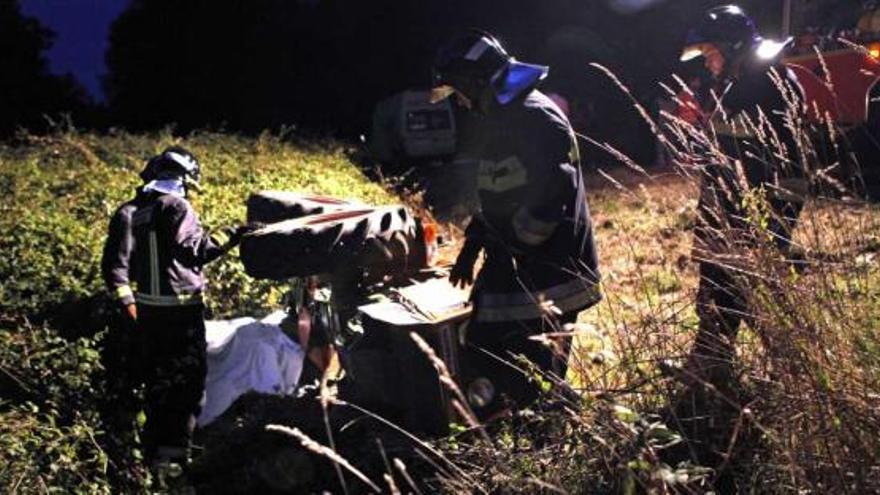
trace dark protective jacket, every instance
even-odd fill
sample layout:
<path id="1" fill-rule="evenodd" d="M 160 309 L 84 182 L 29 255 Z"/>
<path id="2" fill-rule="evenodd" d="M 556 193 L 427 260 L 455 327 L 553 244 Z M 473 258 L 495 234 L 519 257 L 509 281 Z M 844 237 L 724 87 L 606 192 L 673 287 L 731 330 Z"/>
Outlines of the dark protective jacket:
<path id="1" fill-rule="evenodd" d="M 144 203 L 146 196 L 139 187 L 135 197 L 121 205 L 111 218 L 101 261 L 101 272 L 106 287 L 112 298 L 124 306 L 135 303 L 133 290 L 131 284 L 131 256 L 134 246 L 134 240 L 131 225 L 132 214 L 136 211 L 139 205 Z"/>
<path id="2" fill-rule="evenodd" d="M 134 236 L 135 248 L 132 256 L 134 277 L 137 288 L 135 299 L 139 305 L 169 307 L 202 304 L 201 297 L 205 282 L 202 272 L 202 266 L 224 254 L 226 249 L 204 231 L 194 210 L 186 199 L 170 194 L 161 194 L 153 192 L 147 194 L 145 201 L 132 215 L 131 223 Z"/>
<path id="3" fill-rule="evenodd" d="M 778 60 L 748 62 L 735 79 L 718 87 L 722 107 L 713 111 L 709 123 L 718 140 L 719 147 L 727 158 L 708 165 L 703 178 L 699 206 L 702 224 L 697 228 L 697 240 L 709 243 L 698 248 L 717 250 L 731 228 L 749 232 L 748 212 L 744 208 L 746 185 L 752 190 L 762 190 L 773 211 L 768 226 L 780 247 L 786 247 L 808 189 L 795 139 L 785 119 L 789 104 L 783 96 L 783 90 L 771 75 L 775 72 L 798 100 L 802 101 L 802 91 L 793 72 L 789 70 Z M 737 160 L 741 167 L 743 182 L 737 171 Z M 716 212 L 722 212 L 725 217 L 719 217 Z"/>
<path id="4" fill-rule="evenodd" d="M 592 235 L 592 227 L 575 137 L 567 118 L 549 98 L 539 91 L 535 90 L 505 106 L 496 106 L 486 115 L 476 116 L 470 129 L 459 144 L 460 156 L 478 160 L 477 189 L 482 212 L 474 218 L 466 231 L 467 243 L 477 242 L 485 249 L 486 259 L 475 284 L 475 319 L 479 322 L 499 322 L 543 318 L 552 306 L 564 313 L 580 311 L 599 302 L 597 256 Z"/>

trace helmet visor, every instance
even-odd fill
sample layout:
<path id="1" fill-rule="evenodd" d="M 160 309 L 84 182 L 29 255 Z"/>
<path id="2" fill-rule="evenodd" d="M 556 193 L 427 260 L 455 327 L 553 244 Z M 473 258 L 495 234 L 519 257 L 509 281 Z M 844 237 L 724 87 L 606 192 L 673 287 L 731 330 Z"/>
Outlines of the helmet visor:
<path id="1" fill-rule="evenodd" d="M 549 67 L 534 64 L 530 64 L 521 62 L 511 59 L 510 63 L 492 78 L 492 84 L 496 94 L 497 101 L 503 105 L 512 101 L 526 90 L 531 88 L 546 77 L 549 71 Z"/>

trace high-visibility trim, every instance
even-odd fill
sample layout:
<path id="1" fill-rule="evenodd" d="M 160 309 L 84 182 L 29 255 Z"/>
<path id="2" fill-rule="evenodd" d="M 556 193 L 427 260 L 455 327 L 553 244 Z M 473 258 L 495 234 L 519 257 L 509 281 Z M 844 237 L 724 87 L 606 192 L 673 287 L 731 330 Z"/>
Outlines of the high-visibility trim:
<path id="1" fill-rule="evenodd" d="M 158 242 L 155 230 L 150 230 L 148 238 L 149 248 L 151 281 L 150 294 L 156 296 L 160 295 L 159 272 Z"/>
<path id="2" fill-rule="evenodd" d="M 503 294 L 499 293 L 481 294 L 477 296 L 476 320 L 484 322 L 496 322 L 537 319 L 547 316 L 547 306 L 551 305 L 563 313 L 584 309 L 597 303 L 602 298 L 598 285 L 576 279 L 566 283 L 558 285 L 536 293 L 521 292 Z"/>
<path id="3" fill-rule="evenodd" d="M 530 246 L 536 246 L 546 241 L 553 233 L 560 222 L 547 222 L 536 218 L 530 213 L 526 207 L 521 207 L 515 214 L 512 220 L 513 228 L 515 234 L 520 241 Z"/>
<path id="4" fill-rule="evenodd" d="M 527 181 L 527 171 L 525 167 L 516 156 L 511 156 L 499 162 L 481 161 L 477 181 L 478 190 L 484 190 L 499 193 L 508 191 L 526 185 Z"/>
<path id="5" fill-rule="evenodd" d="M 165 295 L 157 295 L 138 293 L 135 296 L 137 303 L 149 306 L 159 306 L 166 307 L 195 305 L 204 303 L 201 293 L 193 294 Z"/>
<path id="6" fill-rule="evenodd" d="M 221 230 L 214 232 L 210 235 L 216 243 L 221 246 L 227 244 L 230 238 L 224 231 Z"/>
<path id="7" fill-rule="evenodd" d="M 129 285 L 123 285 L 116 288 L 114 294 L 117 299 L 123 300 L 128 298 L 133 297 L 133 291 Z"/>

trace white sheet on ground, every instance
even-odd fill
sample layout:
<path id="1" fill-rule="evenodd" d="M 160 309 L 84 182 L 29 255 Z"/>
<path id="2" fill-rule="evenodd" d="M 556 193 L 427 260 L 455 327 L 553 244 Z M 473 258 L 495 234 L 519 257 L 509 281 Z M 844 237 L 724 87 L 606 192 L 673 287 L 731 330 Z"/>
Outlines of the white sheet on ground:
<path id="1" fill-rule="evenodd" d="M 250 317 L 206 322 L 207 368 L 205 403 L 198 420 L 200 426 L 207 425 L 219 416 L 239 397 L 248 391 L 285 395 L 293 393 L 301 375 L 305 355 L 301 347 L 284 334 L 279 325 L 286 313 L 279 311 L 259 320 Z"/>

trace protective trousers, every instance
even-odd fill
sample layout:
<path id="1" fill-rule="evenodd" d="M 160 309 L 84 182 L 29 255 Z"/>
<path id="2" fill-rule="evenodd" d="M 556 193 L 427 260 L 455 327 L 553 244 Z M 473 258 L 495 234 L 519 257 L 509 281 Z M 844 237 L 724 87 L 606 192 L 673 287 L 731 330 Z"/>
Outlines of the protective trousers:
<path id="1" fill-rule="evenodd" d="M 109 321 L 109 330 L 104 340 L 101 352 L 101 361 L 105 370 L 104 392 L 100 404 L 100 412 L 105 433 L 102 444 L 115 468 L 108 471 L 113 483 L 117 487 L 133 490 L 142 483 L 139 472 L 134 468 L 136 464 L 132 448 L 136 443 L 136 417 L 143 407 L 140 391 L 143 381 L 143 348 L 135 322 L 126 312 L 124 307 L 113 301 Z"/>
<path id="2" fill-rule="evenodd" d="M 151 461 L 170 461 L 186 463 L 192 434 L 204 391 L 206 375 L 206 353 L 205 330 L 202 305 L 163 307 L 138 305 L 139 331 L 143 333 L 146 351 L 145 365 L 146 411 L 147 419 L 144 430 L 144 442 L 147 459 Z"/>
<path id="3" fill-rule="evenodd" d="M 502 322 L 471 322 L 467 331 L 466 367 L 472 380 L 487 378 L 495 388 L 495 399 L 483 408 L 476 408 L 477 415 L 485 418 L 508 405 L 516 407 L 525 407 L 538 398 L 542 386 L 529 369 L 530 365 L 522 362 L 516 356 L 524 356 L 542 372 L 551 373 L 564 380 L 566 374 L 571 343 L 571 337 L 553 338 L 554 346 L 529 338 L 544 333 L 563 332 L 566 325 L 576 321 L 578 312 L 568 312 L 551 321 L 538 319 Z"/>
<path id="4" fill-rule="evenodd" d="M 708 381 L 713 384 L 721 384 L 732 378 L 732 366 L 735 355 L 735 340 L 740 324 L 748 315 L 748 307 L 735 278 L 730 271 L 714 263 L 702 262 L 699 268 L 700 281 L 697 296 L 697 314 L 699 318 L 698 333 L 688 361 L 687 369 L 691 378 Z"/>

